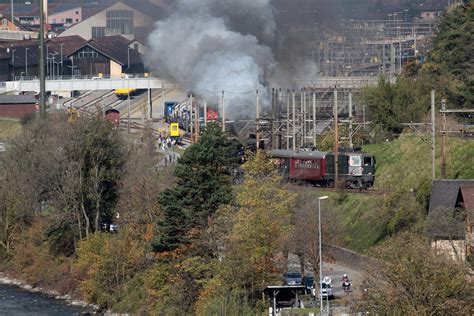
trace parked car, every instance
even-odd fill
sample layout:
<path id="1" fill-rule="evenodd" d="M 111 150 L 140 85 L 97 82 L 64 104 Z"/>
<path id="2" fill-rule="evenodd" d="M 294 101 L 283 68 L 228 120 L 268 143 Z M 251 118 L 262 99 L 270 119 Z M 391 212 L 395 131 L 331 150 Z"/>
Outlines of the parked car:
<path id="1" fill-rule="evenodd" d="M 306 286 L 305 294 L 310 294 L 312 289 L 313 289 L 315 284 L 314 277 L 311 275 L 305 275 L 302 279 L 302 285 Z"/>
<path id="2" fill-rule="evenodd" d="M 297 272 L 288 272 L 283 275 L 283 284 L 286 285 L 301 285 L 302 283 L 302 278 L 301 273 Z"/>
<path id="3" fill-rule="evenodd" d="M 323 299 L 325 298 L 332 299 L 334 298 L 332 286 L 331 284 L 322 282 L 321 284 L 322 288 L 322 295 Z M 314 297 L 319 296 L 319 288 L 314 288 L 310 291 L 312 291 L 312 294 Z"/>

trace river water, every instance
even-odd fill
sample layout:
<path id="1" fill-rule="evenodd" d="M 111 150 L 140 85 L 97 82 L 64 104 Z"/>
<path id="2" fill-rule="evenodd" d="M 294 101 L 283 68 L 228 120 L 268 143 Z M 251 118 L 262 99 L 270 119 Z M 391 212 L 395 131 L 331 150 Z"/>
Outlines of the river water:
<path id="1" fill-rule="evenodd" d="M 65 301 L 52 298 L 39 293 L 35 293 L 27 291 L 15 285 L 4 284 L 0 284 L 0 315 L 27 316 L 59 315 L 60 316 L 89 314 L 93 309 L 83 307 L 70 305 Z"/>

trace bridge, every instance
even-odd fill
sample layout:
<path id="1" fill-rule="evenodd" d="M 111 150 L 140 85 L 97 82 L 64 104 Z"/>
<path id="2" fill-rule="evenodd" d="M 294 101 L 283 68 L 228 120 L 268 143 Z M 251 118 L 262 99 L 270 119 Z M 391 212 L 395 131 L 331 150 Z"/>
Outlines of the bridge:
<path id="1" fill-rule="evenodd" d="M 128 89 L 128 88 L 141 89 L 168 89 L 180 86 L 172 82 L 156 77 L 144 77 L 142 73 L 141 75 L 130 75 L 126 78 L 88 77 L 75 78 L 64 76 L 57 78 L 48 78 L 46 81 L 46 91 L 59 91 L 63 92 L 74 91 L 101 90 Z M 359 89 L 366 86 L 376 85 L 377 81 L 377 77 L 321 77 L 312 82 L 301 82 L 300 84 L 306 87 L 326 89 L 336 87 L 346 89 Z M 0 82 L 0 93 L 6 93 L 39 92 L 40 88 L 40 83 L 38 78 L 26 78 L 18 77 L 13 81 Z"/>

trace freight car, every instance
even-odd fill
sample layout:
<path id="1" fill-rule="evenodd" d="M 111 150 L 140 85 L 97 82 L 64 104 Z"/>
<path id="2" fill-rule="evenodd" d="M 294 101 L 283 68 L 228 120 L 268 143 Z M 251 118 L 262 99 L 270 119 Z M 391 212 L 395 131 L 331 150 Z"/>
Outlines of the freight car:
<path id="1" fill-rule="evenodd" d="M 315 185 L 329 187 L 334 186 L 335 174 L 335 156 L 333 152 L 308 151 L 272 150 L 269 155 L 275 159 L 284 177 L 290 181 L 301 182 L 307 182 Z M 366 189 L 373 186 L 375 178 L 375 156 L 362 152 L 343 151 L 339 153 L 338 160 L 338 180 L 343 183 L 347 188 L 358 189 Z"/>

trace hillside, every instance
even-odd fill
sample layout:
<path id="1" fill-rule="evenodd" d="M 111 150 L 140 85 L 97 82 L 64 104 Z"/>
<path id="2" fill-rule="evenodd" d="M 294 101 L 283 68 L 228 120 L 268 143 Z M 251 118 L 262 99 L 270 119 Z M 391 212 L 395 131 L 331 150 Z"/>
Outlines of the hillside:
<path id="1" fill-rule="evenodd" d="M 406 136 L 384 143 L 365 146 L 363 150 L 375 154 L 377 162 L 376 188 L 388 190 L 393 193 L 382 195 L 348 194 L 337 197 L 337 208 L 343 218 L 345 230 L 344 238 L 346 246 L 354 250 L 363 252 L 386 237 L 407 229 L 423 232 L 428 200 L 431 188 L 431 153 L 429 144 L 414 136 Z M 449 138 L 447 142 L 447 176 L 451 179 L 474 179 L 474 167 L 472 163 L 472 157 L 474 157 L 474 141 L 455 138 Z M 436 173 L 438 179 L 440 174 L 440 147 L 438 143 L 437 150 Z"/>

